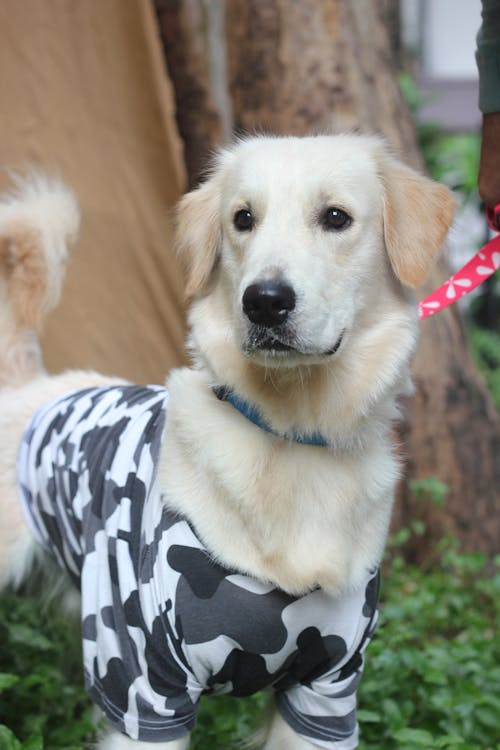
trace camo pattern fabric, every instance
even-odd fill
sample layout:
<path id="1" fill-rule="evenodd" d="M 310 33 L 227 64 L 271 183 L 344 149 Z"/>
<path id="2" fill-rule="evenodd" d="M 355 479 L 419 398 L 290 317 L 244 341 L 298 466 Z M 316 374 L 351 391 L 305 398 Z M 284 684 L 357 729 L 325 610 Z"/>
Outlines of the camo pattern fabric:
<path id="1" fill-rule="evenodd" d="M 228 693 L 244 697 L 266 687 L 273 687 L 279 712 L 294 730 L 318 747 L 348 750 L 357 747 L 356 690 L 361 675 L 364 649 L 374 629 L 377 615 L 378 573 L 367 575 L 366 588 L 335 599 L 318 589 L 299 597 L 290 596 L 270 584 L 222 567 L 213 559 L 188 520 L 171 513 L 156 480 L 156 471 L 166 417 L 167 393 L 162 387 L 118 386 L 73 392 L 44 406 L 32 419 L 23 438 L 18 461 L 18 479 L 27 519 L 39 542 L 52 553 L 81 589 L 84 669 L 87 690 L 114 727 L 132 738 L 153 742 L 173 740 L 192 730 L 201 693 Z"/>

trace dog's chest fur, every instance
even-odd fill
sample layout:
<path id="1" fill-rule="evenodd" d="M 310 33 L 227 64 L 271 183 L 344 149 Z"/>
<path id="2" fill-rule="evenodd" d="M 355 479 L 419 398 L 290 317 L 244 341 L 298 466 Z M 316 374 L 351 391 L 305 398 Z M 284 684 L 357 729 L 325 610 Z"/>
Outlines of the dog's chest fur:
<path id="1" fill-rule="evenodd" d="M 302 593 L 318 585 L 334 594 L 358 587 L 370 569 L 379 565 L 390 516 L 393 488 L 398 469 L 390 442 L 382 440 L 365 448 L 361 456 L 357 453 L 338 455 L 326 448 L 292 444 L 268 434 L 246 420 L 228 404 L 221 404 L 214 396 L 201 373 L 180 369 L 169 382 L 170 401 L 165 440 L 158 474 L 170 506 L 196 520 L 198 529 L 217 558 L 224 564 L 272 582 L 290 593 Z"/>

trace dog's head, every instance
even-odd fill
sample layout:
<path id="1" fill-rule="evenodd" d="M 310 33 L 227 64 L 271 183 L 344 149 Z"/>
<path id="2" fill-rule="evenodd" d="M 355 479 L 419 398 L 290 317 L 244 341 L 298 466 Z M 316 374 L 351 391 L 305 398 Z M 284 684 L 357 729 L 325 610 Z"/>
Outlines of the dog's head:
<path id="1" fill-rule="evenodd" d="M 352 135 L 299 138 L 256 137 L 220 152 L 209 180 L 183 198 L 179 208 L 178 243 L 188 267 L 188 294 L 195 299 L 191 318 L 196 348 L 204 350 L 216 339 L 258 365 L 275 368 L 330 362 L 348 348 L 356 329 L 369 327 L 379 316 L 404 315 L 416 327 L 416 310 L 411 289 L 424 281 L 432 261 L 441 246 L 452 219 L 453 199 L 448 189 L 420 175 L 394 159 L 379 138 Z"/>

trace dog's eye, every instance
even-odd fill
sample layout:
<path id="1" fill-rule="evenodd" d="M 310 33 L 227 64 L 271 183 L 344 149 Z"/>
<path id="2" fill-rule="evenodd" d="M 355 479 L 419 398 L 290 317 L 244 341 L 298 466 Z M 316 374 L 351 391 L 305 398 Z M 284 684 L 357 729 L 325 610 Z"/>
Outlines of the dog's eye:
<path id="1" fill-rule="evenodd" d="M 341 209 L 333 207 L 328 207 L 321 217 L 321 222 L 324 228 L 328 230 L 339 230 L 347 228 L 352 223 L 352 219 L 346 212 Z"/>
<path id="2" fill-rule="evenodd" d="M 249 231 L 253 228 L 254 220 L 251 212 L 247 209 L 241 209 L 236 212 L 234 216 L 233 221 L 235 228 L 239 231 Z"/>

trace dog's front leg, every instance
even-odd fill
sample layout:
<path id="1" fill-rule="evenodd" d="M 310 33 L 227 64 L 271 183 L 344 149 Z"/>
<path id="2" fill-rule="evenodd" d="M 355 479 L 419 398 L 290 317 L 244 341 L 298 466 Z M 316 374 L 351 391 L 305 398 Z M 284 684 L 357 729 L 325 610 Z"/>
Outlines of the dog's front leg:
<path id="1" fill-rule="evenodd" d="M 265 744 L 264 743 L 263 750 L 318 750 L 317 746 L 296 734 L 283 719 L 277 710 L 275 710 L 271 721 Z"/>
<path id="2" fill-rule="evenodd" d="M 156 743 L 133 740 L 119 732 L 113 730 L 108 733 L 99 741 L 97 746 L 98 750 L 187 750 L 189 744 L 190 738 L 189 734 L 179 739 L 165 742 Z"/>

